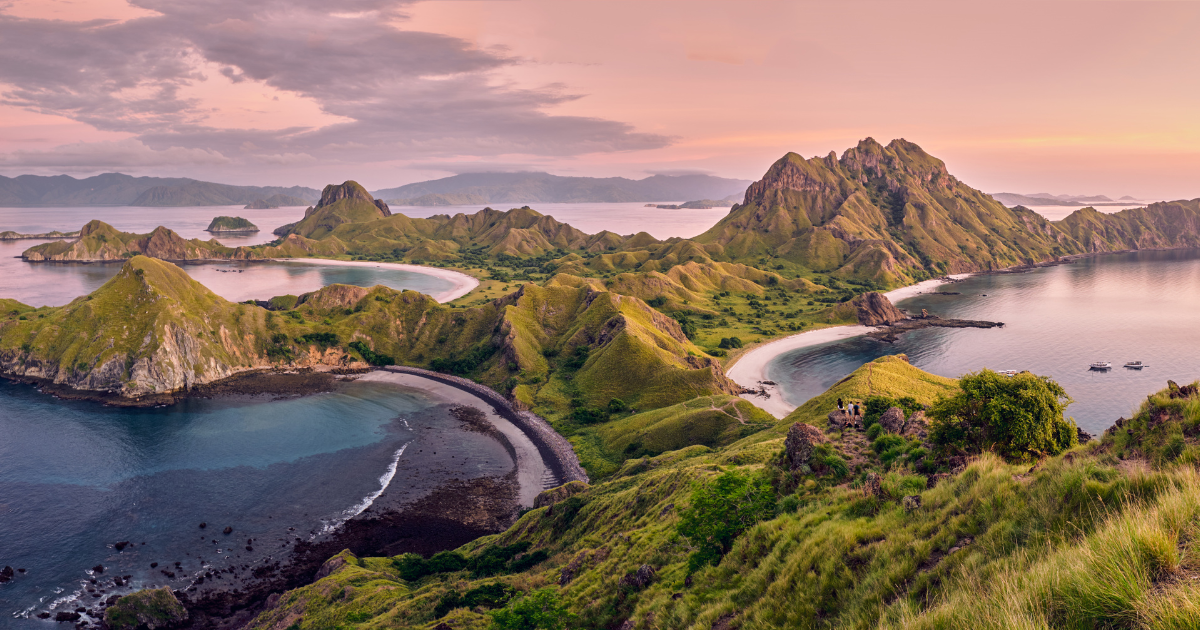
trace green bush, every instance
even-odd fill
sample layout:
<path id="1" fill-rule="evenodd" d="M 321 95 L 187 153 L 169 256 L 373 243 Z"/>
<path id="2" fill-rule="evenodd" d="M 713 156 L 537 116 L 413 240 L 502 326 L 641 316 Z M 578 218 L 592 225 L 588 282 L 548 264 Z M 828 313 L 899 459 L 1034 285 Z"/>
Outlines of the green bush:
<path id="1" fill-rule="evenodd" d="M 1023 372 L 1011 378 L 986 369 L 961 377 L 958 392 L 953 396 L 940 398 L 931 409 L 930 440 L 942 454 L 971 453 L 993 450 L 1010 461 L 1029 462 L 1044 455 L 1055 455 L 1077 444 L 1077 431 L 1073 419 L 1064 419 L 1063 412 L 1071 400 L 1062 387 L 1049 378 Z"/>
<path id="2" fill-rule="evenodd" d="M 339 343 L 339 338 L 335 333 L 327 332 L 315 332 L 303 335 L 297 338 L 299 342 L 306 344 L 318 345 L 324 347 L 336 345 Z"/>
<path id="3" fill-rule="evenodd" d="M 359 354 L 365 361 L 371 365 L 378 366 L 395 365 L 395 359 L 389 355 L 374 352 L 364 343 L 360 341 L 355 341 L 348 344 L 350 348 Z"/>
<path id="4" fill-rule="evenodd" d="M 460 553 L 453 551 L 443 551 L 435 554 L 427 560 L 416 554 L 405 554 L 394 559 L 393 563 L 402 578 L 409 581 L 417 580 L 424 576 L 447 572 L 462 571 L 467 565 L 467 558 Z"/>
<path id="5" fill-rule="evenodd" d="M 516 595 L 517 591 L 511 587 L 500 583 L 491 583 L 470 590 L 462 594 L 453 589 L 442 596 L 434 611 L 436 617 L 442 617 L 452 610 L 458 608 L 474 608 L 479 607 L 492 608 L 501 607 Z"/>
<path id="6" fill-rule="evenodd" d="M 690 540 L 696 550 L 689 559 L 689 571 L 693 572 L 708 564 L 717 564 L 732 546 L 734 539 L 751 526 L 775 512 L 776 494 L 769 482 L 762 476 L 749 477 L 736 471 L 727 471 L 708 483 L 703 484 L 693 492 L 690 505 L 682 512 L 678 527 L 679 534 Z"/>
<path id="7" fill-rule="evenodd" d="M 491 612 L 492 627 L 497 630 L 562 630 L 572 618 L 565 604 L 561 603 L 556 592 L 549 588 L 542 588 L 529 595 L 520 597 L 510 602 L 507 607 Z"/>
<path id="8" fill-rule="evenodd" d="M 732 337 L 728 338 L 722 338 L 717 346 L 722 349 L 735 349 L 744 347 L 741 339 L 737 337 Z"/>

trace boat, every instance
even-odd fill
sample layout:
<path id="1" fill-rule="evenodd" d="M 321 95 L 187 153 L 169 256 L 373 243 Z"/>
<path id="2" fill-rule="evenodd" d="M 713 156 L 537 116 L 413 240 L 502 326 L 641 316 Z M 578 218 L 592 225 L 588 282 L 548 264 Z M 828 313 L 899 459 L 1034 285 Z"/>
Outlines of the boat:
<path id="1" fill-rule="evenodd" d="M 999 370 L 998 373 L 1007 376 L 1012 377 L 1020 373 L 1016 370 Z"/>
<path id="2" fill-rule="evenodd" d="M 1149 366 L 1140 361 L 1132 361 L 1125 364 L 1124 365 L 1125 368 L 1139 370 Z"/>
<path id="3" fill-rule="evenodd" d="M 1112 363 L 1108 361 L 1097 361 L 1090 364 L 1089 369 L 1099 371 L 1106 371 L 1112 369 Z"/>

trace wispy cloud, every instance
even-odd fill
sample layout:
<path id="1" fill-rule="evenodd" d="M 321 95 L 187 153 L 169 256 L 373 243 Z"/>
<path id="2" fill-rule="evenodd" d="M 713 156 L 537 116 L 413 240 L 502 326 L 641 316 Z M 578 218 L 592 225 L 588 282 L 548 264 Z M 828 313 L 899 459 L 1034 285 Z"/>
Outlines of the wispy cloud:
<path id="1" fill-rule="evenodd" d="M 546 109 L 578 97 L 557 86 L 529 90 L 498 82 L 495 72 L 521 62 L 495 49 L 481 50 L 456 37 L 395 28 L 410 1 L 356 0 L 331 4 L 315 0 L 248 2 L 241 0 L 135 0 L 132 4 L 155 14 L 128 20 L 61 21 L 0 16 L 0 102 L 42 113 L 64 116 L 106 131 L 134 134 L 135 142 L 64 146 L 49 151 L 12 153 L 0 158 L 0 164 L 79 166 L 89 158 L 115 167 L 150 152 L 179 162 L 189 159 L 268 162 L 285 165 L 320 160 L 349 164 L 383 161 L 522 154 L 547 157 L 656 148 L 671 142 L 666 136 L 636 132 L 629 124 L 594 117 L 550 115 Z M 313 101 L 321 111 L 344 122 L 282 129 L 220 128 L 208 121 L 211 105 L 194 96 L 194 86 L 217 80 L 235 83 L 250 81 Z"/>

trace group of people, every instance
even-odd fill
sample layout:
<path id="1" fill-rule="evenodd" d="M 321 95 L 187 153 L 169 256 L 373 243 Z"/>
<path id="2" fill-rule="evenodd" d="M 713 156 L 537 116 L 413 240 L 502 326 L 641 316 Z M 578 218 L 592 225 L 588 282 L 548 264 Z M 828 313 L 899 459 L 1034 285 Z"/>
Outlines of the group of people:
<path id="1" fill-rule="evenodd" d="M 857 403 L 850 403 L 847 407 L 842 398 L 838 398 L 837 402 L 838 410 L 847 413 L 855 418 L 859 418 L 863 415 L 861 406 Z"/>

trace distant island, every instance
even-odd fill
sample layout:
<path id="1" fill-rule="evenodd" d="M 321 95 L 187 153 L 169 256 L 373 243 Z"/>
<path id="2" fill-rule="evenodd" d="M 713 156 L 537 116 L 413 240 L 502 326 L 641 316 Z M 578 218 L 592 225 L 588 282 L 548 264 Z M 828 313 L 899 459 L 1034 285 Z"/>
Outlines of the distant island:
<path id="1" fill-rule="evenodd" d="M 22 240 L 29 239 L 49 239 L 76 238 L 80 236 L 80 231 L 76 231 L 66 232 L 54 231 L 38 234 L 23 234 L 12 231 L 6 231 L 0 232 L 0 241 Z"/>
<path id="2" fill-rule="evenodd" d="M 1135 202 L 1139 201 L 1129 196 L 1124 196 L 1115 201 L 1105 195 L 1054 195 L 1047 193 L 1022 194 L 1002 192 L 991 195 L 995 200 L 1009 207 L 1019 206 L 1063 206 L 1080 207 L 1088 205 L 1096 206 L 1117 205 L 1129 205 L 1129 202 Z"/>
<path id="3" fill-rule="evenodd" d="M 244 209 L 271 209 L 283 207 L 302 207 L 310 205 L 310 201 L 303 198 L 281 194 L 276 194 L 264 199 L 257 199 L 244 206 Z"/>
<path id="4" fill-rule="evenodd" d="M 595 203 L 667 201 L 681 199 L 721 199 L 733 195 L 740 199 L 751 182 L 747 180 L 728 179 L 707 175 L 656 175 L 639 180 L 624 178 L 565 177 L 539 172 L 516 173 L 470 173 L 388 189 L 376 190 L 371 194 L 394 205 L 432 206 L 455 205 L 552 203 Z"/>
<path id="5" fill-rule="evenodd" d="M 214 218 L 205 231 L 212 233 L 255 233 L 260 229 L 247 219 L 240 217 L 219 216 Z"/>
<path id="6" fill-rule="evenodd" d="M 0 176 L 0 207 L 144 206 L 153 207 L 205 206 L 216 205 L 243 205 L 278 194 L 303 201 L 298 204 L 280 204 L 285 205 L 309 205 L 320 198 L 320 190 L 298 186 L 284 187 L 236 186 L 201 181 L 184 178 L 134 177 L 118 173 L 108 173 L 77 180 L 67 175 L 51 176 L 22 175 L 14 178 Z"/>
<path id="7" fill-rule="evenodd" d="M 689 201 L 682 204 L 656 204 L 650 203 L 645 205 L 645 207 L 653 207 L 661 209 L 710 209 L 720 207 L 730 207 L 736 203 L 736 199 L 727 198 L 722 200 L 702 199 L 704 200 Z"/>

